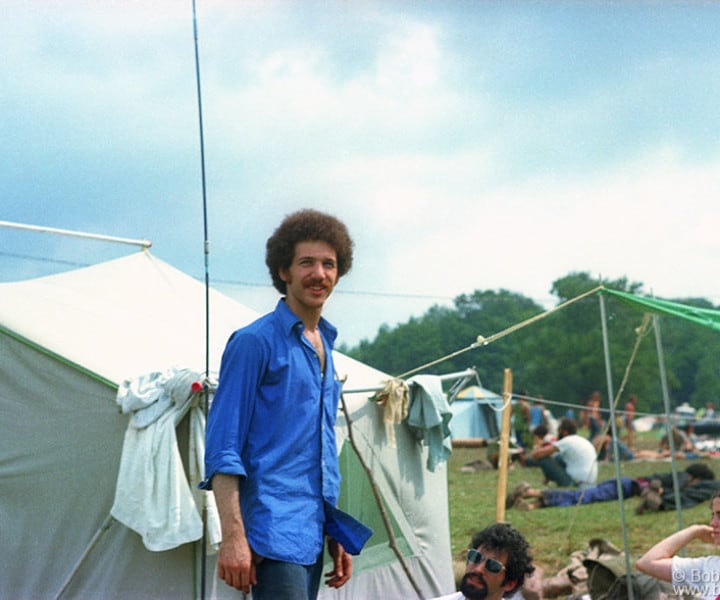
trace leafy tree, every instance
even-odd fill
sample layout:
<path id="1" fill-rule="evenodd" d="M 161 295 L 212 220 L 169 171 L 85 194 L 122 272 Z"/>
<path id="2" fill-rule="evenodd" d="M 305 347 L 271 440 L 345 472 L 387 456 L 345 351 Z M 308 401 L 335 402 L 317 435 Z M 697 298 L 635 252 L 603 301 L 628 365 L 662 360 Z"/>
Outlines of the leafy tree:
<path id="1" fill-rule="evenodd" d="M 357 347 L 345 351 L 355 358 L 393 375 L 401 375 L 442 358 L 440 362 L 424 371 L 435 373 L 459 371 L 474 365 L 484 386 L 498 391 L 502 388 L 504 368 L 513 369 L 514 390 L 525 389 L 533 396 L 543 395 L 548 401 L 572 404 L 583 403 L 595 389 L 607 396 L 607 379 L 599 294 L 594 293 L 581 297 L 599 286 L 636 294 L 642 293 L 642 284 L 622 279 L 600 281 L 583 272 L 573 272 L 553 282 L 551 290 L 558 300 L 557 309 L 544 314 L 544 309 L 529 298 L 507 290 L 479 290 L 456 297 L 453 308 L 434 306 L 424 314 L 394 328 L 382 326 L 374 340 L 361 342 Z M 613 392 L 617 396 L 624 376 L 629 373 L 619 408 L 631 393 L 639 396 L 638 411 L 663 412 L 662 387 L 653 324 L 660 323 L 664 359 L 672 407 L 686 401 L 697 407 L 720 397 L 720 384 L 716 358 L 720 352 L 720 334 L 679 318 L 663 317 L 647 321 L 643 310 L 609 295 L 603 295 Z M 488 344 L 470 348 L 479 337 L 489 338 L 540 315 L 538 319 Z M 713 309 L 712 304 L 702 298 L 678 302 Z M 605 398 L 602 405 L 607 408 L 609 399 Z"/>
<path id="2" fill-rule="evenodd" d="M 455 309 L 434 306 L 420 318 L 413 318 L 391 330 L 388 326 L 382 327 L 372 342 L 363 341 L 357 348 L 350 350 L 351 356 L 393 375 L 400 375 L 433 361 L 470 347 L 481 336 L 488 337 L 541 312 L 542 308 L 528 298 L 504 290 L 479 292 L 460 296 L 454 300 Z M 503 368 L 515 362 L 518 351 L 513 345 L 497 343 L 464 352 L 458 356 L 445 360 L 429 372 L 449 372 L 463 370 L 471 366 L 476 366 L 482 382 L 488 387 L 501 385 Z"/>
<path id="3" fill-rule="evenodd" d="M 718 332 L 679 318 L 661 317 L 662 339 L 667 370 L 672 374 L 671 400 L 674 406 L 686 401 L 696 408 L 704 406 L 706 402 L 720 398 L 720 371 L 717 365 L 717 357 L 720 350 L 720 336 Z M 713 305 L 706 299 L 686 298 L 673 300 L 691 306 L 713 309 Z"/>

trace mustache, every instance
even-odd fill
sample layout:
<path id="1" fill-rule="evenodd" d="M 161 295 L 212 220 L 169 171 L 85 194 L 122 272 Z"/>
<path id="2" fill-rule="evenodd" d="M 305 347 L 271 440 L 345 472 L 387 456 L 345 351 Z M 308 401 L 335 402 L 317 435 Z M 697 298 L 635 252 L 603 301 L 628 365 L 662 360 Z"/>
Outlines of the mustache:
<path id="1" fill-rule="evenodd" d="M 326 277 L 318 276 L 312 275 L 314 276 L 311 276 L 306 280 L 309 284 L 313 285 L 324 284 L 328 281 Z"/>

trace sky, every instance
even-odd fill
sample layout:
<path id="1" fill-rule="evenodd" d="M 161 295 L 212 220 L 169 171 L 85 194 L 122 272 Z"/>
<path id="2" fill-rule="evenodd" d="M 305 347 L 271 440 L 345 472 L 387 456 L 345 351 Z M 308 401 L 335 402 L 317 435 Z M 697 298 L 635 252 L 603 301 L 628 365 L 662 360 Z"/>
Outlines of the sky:
<path id="1" fill-rule="evenodd" d="M 474 290 L 510 290 L 552 307 L 552 282 L 572 272 L 642 283 L 644 292 L 665 298 L 704 297 L 719 306 L 720 206 L 720 2 L 655 2 L 287 1 L 124 0 L 6 1 L 0 26 L 0 221 L 152 241 L 152 254 L 203 281 L 207 228 L 209 276 L 214 286 L 260 312 L 271 310 L 277 299 L 264 264 L 265 241 L 285 215 L 303 207 L 328 211 L 346 222 L 355 241 L 355 264 L 327 305 L 326 315 L 340 330 L 339 341 L 350 345 L 374 338 L 380 325 L 394 326 Z M 138 251 L 131 246 L 0 227 L 0 282 L 36 277 Z"/>

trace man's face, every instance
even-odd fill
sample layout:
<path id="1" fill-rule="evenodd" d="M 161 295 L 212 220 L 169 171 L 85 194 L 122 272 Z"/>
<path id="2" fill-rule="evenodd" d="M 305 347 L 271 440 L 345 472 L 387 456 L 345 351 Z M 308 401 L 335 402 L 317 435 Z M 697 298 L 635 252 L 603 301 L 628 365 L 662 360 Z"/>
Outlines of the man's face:
<path id="1" fill-rule="evenodd" d="M 460 590 L 468 600 L 499 600 L 506 591 L 512 590 L 515 586 L 515 582 L 506 582 L 506 572 L 504 566 L 508 560 L 507 552 L 490 550 L 481 546 L 477 549 L 483 559 L 476 563 L 468 561 L 466 572 L 461 581 Z M 494 561 L 504 567 L 497 572 L 493 566 Z M 479 559 L 479 555 L 475 554 L 474 558 Z"/>
<path id="2" fill-rule="evenodd" d="M 301 315 L 308 310 L 319 310 L 330 295 L 337 281 L 338 276 L 336 252 L 333 247 L 323 241 L 303 241 L 296 244 L 293 260 L 289 268 L 279 270 L 280 277 L 287 285 L 287 304 L 297 314 Z"/>

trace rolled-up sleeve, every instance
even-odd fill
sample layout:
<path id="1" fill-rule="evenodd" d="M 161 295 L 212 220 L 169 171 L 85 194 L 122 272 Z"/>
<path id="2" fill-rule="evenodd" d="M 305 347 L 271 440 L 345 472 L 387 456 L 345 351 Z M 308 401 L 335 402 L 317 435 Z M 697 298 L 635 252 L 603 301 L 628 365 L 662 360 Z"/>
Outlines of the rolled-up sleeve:
<path id="1" fill-rule="evenodd" d="M 205 479 L 201 485 L 202 489 L 211 489 L 212 478 L 217 472 L 242 477 L 248 475 L 242 456 L 248 433 L 248 429 L 254 407 L 260 374 L 264 371 L 263 358 L 265 354 L 262 343 L 256 336 L 238 331 L 233 334 L 227 344 L 222 357 L 218 387 L 214 396 L 208 416 L 206 438 L 205 465 Z"/>

